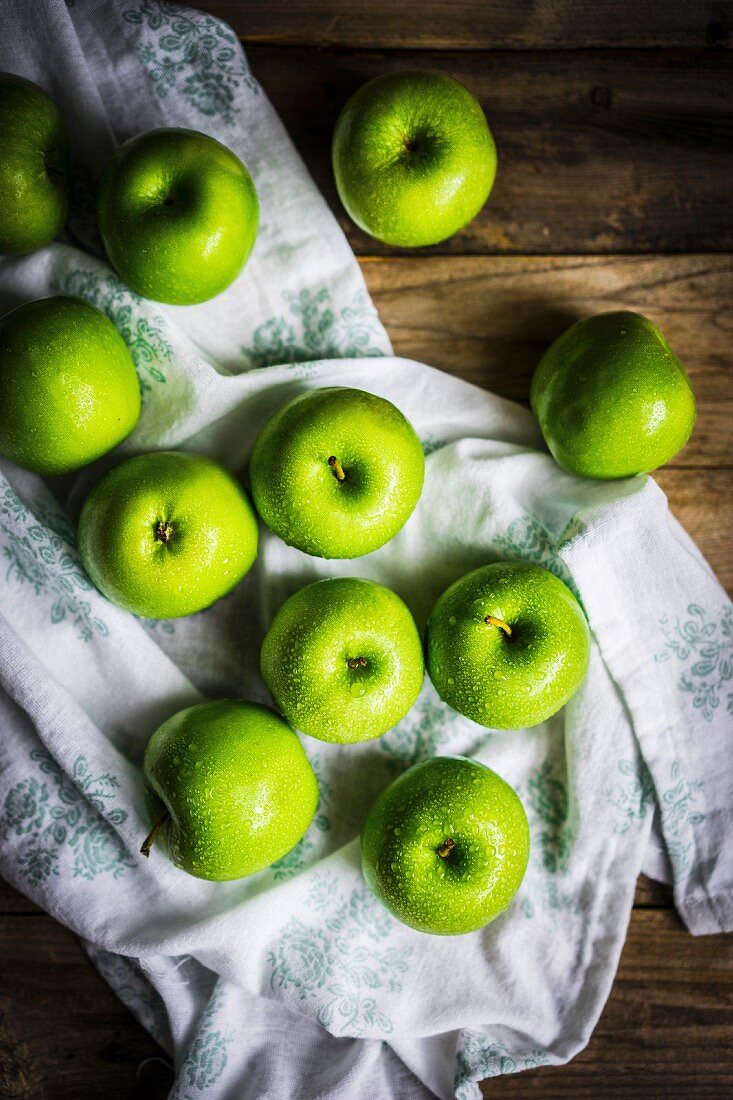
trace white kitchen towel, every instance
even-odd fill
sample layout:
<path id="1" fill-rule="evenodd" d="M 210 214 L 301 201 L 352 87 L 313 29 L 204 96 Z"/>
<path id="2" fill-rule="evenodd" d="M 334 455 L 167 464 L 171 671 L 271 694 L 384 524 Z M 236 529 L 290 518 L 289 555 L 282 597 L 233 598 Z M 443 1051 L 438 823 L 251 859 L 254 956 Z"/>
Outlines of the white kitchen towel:
<path id="1" fill-rule="evenodd" d="M 0 482 L 0 721 L 0 838 L 3 876 L 81 936 L 99 970 L 174 1060 L 176 1098 L 246 1099 L 477 1098 L 480 1078 L 569 1060 L 588 1040 L 611 987 L 655 813 L 680 913 L 693 934 L 733 928 L 733 778 L 731 737 L 733 608 L 698 551 L 669 513 L 663 492 L 648 477 L 606 484 L 572 478 L 551 461 L 530 412 L 419 363 L 394 357 L 344 238 L 249 69 L 232 30 L 209 16 L 151 0 L 4 1 L 0 67 L 38 81 L 58 101 L 72 137 L 78 189 L 68 237 L 33 255 L 0 262 L 0 309 L 51 293 L 79 294 L 108 313 L 131 348 L 144 394 L 141 424 L 117 453 L 77 476 L 48 483 L 3 461 Z M 178 871 L 157 848 L 146 862 L 137 852 L 148 827 L 140 765 L 146 742 L 161 720 L 205 696 L 268 700 L 257 671 L 259 643 L 273 614 L 290 592 L 321 575 L 358 574 L 390 585 L 407 601 L 421 626 L 443 587 L 469 569 L 501 558 L 536 561 L 566 580 L 586 607 L 593 638 L 589 675 L 564 711 L 532 731 L 490 732 L 448 710 L 427 682 L 411 714 L 378 742 L 344 748 L 302 738 L 320 782 L 320 807 L 305 838 L 272 868 L 239 883 L 207 884 Z M 88 582 L 79 563 L 73 530 L 83 496 L 102 472 L 126 453 L 180 446 L 214 455 L 242 477 L 256 432 L 276 408 L 309 386 L 358 386 L 393 400 L 414 423 L 428 456 L 425 490 L 416 512 L 396 539 L 373 555 L 345 563 L 309 559 L 264 532 L 258 562 L 247 580 L 214 608 L 183 621 L 139 620 L 108 603 Z M 374 797 L 406 767 L 435 753 L 467 753 L 491 765 L 518 789 L 531 821 L 532 855 L 526 880 L 509 910 L 488 928 L 462 938 L 432 938 L 401 926 L 372 898 L 359 872 L 358 834 Z M 228 291 L 205 305 L 177 309 L 145 301 L 128 291 L 102 258 L 93 226 L 93 179 L 115 144 L 140 131 L 168 125 L 201 129 L 228 144 L 251 169 L 262 203 L 262 228 L 248 268 Z"/>

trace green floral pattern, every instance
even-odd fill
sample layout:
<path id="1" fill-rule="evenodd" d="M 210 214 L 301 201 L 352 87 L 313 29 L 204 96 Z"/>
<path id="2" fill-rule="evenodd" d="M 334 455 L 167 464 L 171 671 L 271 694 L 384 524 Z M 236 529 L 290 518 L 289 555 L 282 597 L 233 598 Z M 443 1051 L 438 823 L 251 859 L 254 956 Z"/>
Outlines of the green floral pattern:
<path id="1" fill-rule="evenodd" d="M 451 730 L 454 723 L 454 716 L 447 716 L 445 704 L 427 695 L 420 698 L 405 718 L 379 740 L 379 748 L 401 769 L 430 758 L 451 739 Z"/>
<path id="2" fill-rule="evenodd" d="M 326 812 L 327 807 L 333 797 L 333 789 L 324 777 L 321 757 L 315 754 L 309 759 L 318 780 L 319 798 L 316 813 L 309 829 L 293 849 L 272 865 L 272 872 L 277 881 L 285 880 L 294 876 L 325 854 L 319 841 L 331 830 L 331 821 Z"/>
<path id="3" fill-rule="evenodd" d="M 212 994 L 202 1017 L 194 1039 L 188 1051 L 181 1071 L 178 1076 L 176 1086 L 171 1094 L 171 1100 L 189 1100 L 195 1094 L 208 1097 L 213 1095 L 210 1090 L 223 1074 L 229 1059 L 228 1049 L 234 1038 L 233 1030 L 217 1026 L 217 1017 L 222 1011 L 226 997 L 225 986 L 219 981 Z"/>
<path id="4" fill-rule="evenodd" d="M 686 618 L 677 617 L 673 625 L 667 617 L 660 619 L 659 626 L 665 638 L 664 648 L 654 657 L 657 662 L 665 662 L 675 658 L 685 666 L 679 677 L 677 686 L 680 692 L 689 697 L 695 709 L 701 711 L 704 719 L 710 723 L 725 696 L 728 712 L 733 713 L 733 691 L 727 691 L 733 680 L 733 605 L 727 605 L 722 608 L 718 618 L 710 618 L 699 604 L 689 604 Z"/>
<path id="5" fill-rule="evenodd" d="M 173 355 L 171 346 L 164 336 L 165 321 L 159 315 L 150 319 L 138 314 L 144 305 L 143 299 L 128 288 L 114 275 L 100 276 L 88 270 L 76 269 L 63 277 L 52 280 L 51 287 L 55 292 L 76 296 L 86 300 L 106 314 L 116 327 L 127 345 L 136 368 L 142 393 L 150 392 L 153 383 L 162 384 L 166 382 L 166 375 L 163 367 L 167 369 Z"/>
<path id="6" fill-rule="evenodd" d="M 573 833 L 569 820 L 569 800 L 566 779 L 550 762 L 546 761 L 534 770 L 528 781 L 527 792 L 523 799 L 530 825 L 530 866 L 527 877 L 528 893 L 522 903 L 522 910 L 527 918 L 533 918 L 539 911 L 548 914 L 565 913 L 576 914 L 581 910 L 575 895 L 563 891 L 557 878 L 568 875 Z"/>
<path id="7" fill-rule="evenodd" d="M 467 1027 L 460 1034 L 456 1056 L 456 1074 L 453 1080 L 453 1087 L 456 1091 L 456 1100 L 480 1100 L 481 1096 L 478 1083 L 489 1077 L 499 1077 L 503 1074 L 515 1074 L 524 1069 L 535 1069 L 539 1066 L 546 1066 L 550 1057 L 543 1051 L 534 1051 L 528 1054 L 511 1054 L 503 1043 L 497 1043 L 482 1032 L 473 1031 Z"/>
<path id="8" fill-rule="evenodd" d="M 59 876 L 64 854 L 70 857 L 71 865 L 64 873 L 90 880 L 105 872 L 117 879 L 135 864 L 114 827 L 127 820 L 127 812 L 113 805 L 119 788 L 119 781 L 108 772 L 94 776 L 84 755 L 78 756 L 73 765 L 71 782 L 47 751 L 39 749 L 30 752 L 30 759 L 36 766 L 36 773 L 16 783 L 6 795 L 0 823 L 0 837 L 25 838 L 17 860 L 18 871 L 29 884 L 37 885 L 52 876 Z"/>
<path id="9" fill-rule="evenodd" d="M 552 873 L 566 874 L 572 841 L 572 831 L 568 823 L 569 802 L 566 782 L 554 774 L 551 764 L 546 761 L 533 774 L 528 783 L 528 800 L 530 808 L 538 825 L 539 849 L 544 869 Z"/>
<path id="10" fill-rule="evenodd" d="M 456 1058 L 454 1082 L 456 1100 L 480 1100 L 481 1094 L 477 1084 L 480 1080 L 539 1067 L 549 1062 L 549 1056 L 543 1051 L 536 1051 L 520 1055 L 511 1053 L 504 1044 L 492 1040 L 481 1032 L 470 1029 L 463 1029 L 460 1034 Z"/>
<path id="11" fill-rule="evenodd" d="M 603 793 L 614 810 L 613 832 L 619 835 L 625 834 L 635 824 L 644 820 L 653 801 L 654 793 L 653 781 L 645 762 L 639 758 L 634 760 L 619 760 L 617 765 L 620 778 L 604 789 Z"/>
<path id="12" fill-rule="evenodd" d="M 160 0 L 144 0 L 135 7 L 122 12 L 122 17 L 127 23 L 140 28 L 140 44 L 137 51 L 160 99 L 164 99 L 175 89 L 197 113 L 210 118 L 216 117 L 227 126 L 232 126 L 242 110 L 240 95 L 244 88 L 259 95 L 259 86 L 249 71 L 241 46 L 231 28 L 212 16 Z"/>
<path id="13" fill-rule="evenodd" d="M 347 306 L 339 309 L 333 305 L 331 294 L 326 286 L 315 290 L 304 289 L 298 292 L 284 291 L 283 296 L 287 311 L 284 316 L 274 317 L 259 325 L 254 332 L 251 347 L 242 347 L 242 354 L 249 368 L 260 368 L 277 364 L 307 364 L 313 360 L 332 358 L 351 358 L 383 355 L 381 327 L 374 307 L 363 289 L 357 291 Z M 306 376 L 311 372 L 301 366 L 299 376 Z"/>
<path id="14" fill-rule="evenodd" d="M 70 623 L 81 640 L 88 642 L 95 636 L 107 636 L 110 628 L 93 610 L 86 595 L 94 590 L 83 569 L 76 548 L 75 533 L 63 514 L 38 502 L 34 503 L 35 515 L 31 514 L 11 487 L 6 483 L 0 487 L 0 531 L 6 536 L 2 551 L 6 564 L 5 581 L 30 586 L 37 597 L 44 593 L 51 598 L 49 614 L 51 624 Z"/>
<path id="15" fill-rule="evenodd" d="M 95 966 L 120 999 L 158 1042 L 163 1042 L 167 1036 L 167 1014 L 163 1000 L 147 979 L 135 959 L 109 952 L 88 942 L 86 950 Z"/>
<path id="16" fill-rule="evenodd" d="M 670 766 L 670 775 L 671 785 L 661 794 L 660 801 L 665 839 L 670 860 L 676 880 L 684 877 L 690 865 L 693 842 L 692 833 L 695 827 L 705 821 L 707 815 L 696 808 L 705 786 L 702 782 L 688 782 L 683 775 L 681 763 L 676 759 Z"/>
<path id="17" fill-rule="evenodd" d="M 388 945 L 395 924 L 364 884 L 355 888 L 346 900 L 339 902 L 331 876 L 315 876 L 308 906 L 322 911 L 328 908 L 330 914 L 314 925 L 293 916 L 281 931 L 274 949 L 268 953 L 271 989 L 286 993 L 311 1009 L 324 1027 L 336 1035 L 390 1034 L 394 1028 L 391 1018 L 380 1004 L 380 993 L 396 994 L 402 992 L 402 978 L 407 971 L 411 947 Z"/>
<path id="18" fill-rule="evenodd" d="M 556 541 L 546 527 L 530 514 L 526 514 L 512 521 L 505 534 L 497 536 L 494 540 L 495 546 L 510 559 L 516 559 L 541 565 L 565 583 L 580 601 L 580 597 L 572 577 L 564 562 L 558 555 Z"/>
<path id="19" fill-rule="evenodd" d="M 426 458 L 432 454 L 446 446 L 446 441 L 436 438 L 432 433 L 426 432 L 421 440 L 423 452 Z"/>

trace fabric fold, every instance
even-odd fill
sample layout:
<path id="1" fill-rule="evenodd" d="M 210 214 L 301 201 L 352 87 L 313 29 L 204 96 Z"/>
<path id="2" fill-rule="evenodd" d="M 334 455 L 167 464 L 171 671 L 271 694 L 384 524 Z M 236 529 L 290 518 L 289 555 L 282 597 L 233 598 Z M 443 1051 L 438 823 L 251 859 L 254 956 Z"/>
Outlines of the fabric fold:
<path id="1" fill-rule="evenodd" d="M 99 971 L 174 1060 L 176 1098 L 344 1097 L 477 1098 L 481 1078 L 566 1061 L 586 1044 L 611 988 L 655 814 L 680 913 L 695 934 L 732 928 L 730 713 L 733 706 L 733 610 L 709 568 L 667 509 L 665 496 L 650 478 L 595 484 L 566 475 L 549 457 L 529 411 L 419 363 L 394 356 L 348 245 L 253 75 L 232 30 L 209 15 L 151 0 L 22 3 L 8 0 L 0 67 L 35 80 L 56 98 L 69 128 L 76 165 L 76 200 L 66 238 L 33 255 L 0 260 L 0 310 L 49 294 L 76 294 L 102 309 L 120 329 L 135 361 L 143 396 L 141 423 L 123 446 L 79 475 L 48 484 L 0 460 L 0 723 L 0 866 L 6 878 L 78 934 Z M 362 575 L 396 589 L 423 628 L 437 595 L 463 572 L 500 558 L 537 562 L 578 593 L 594 636 L 588 680 L 563 711 L 532 731 L 486 731 L 448 709 L 427 682 L 411 714 L 376 743 L 342 747 L 302 738 L 321 787 L 317 817 L 301 843 L 271 868 L 241 882 L 214 884 L 187 877 L 156 850 L 147 862 L 137 852 L 148 827 L 140 760 L 156 725 L 185 704 L 226 695 L 268 701 L 258 673 L 259 646 L 274 613 L 291 592 L 322 575 Z M 109 604 L 85 578 L 76 547 L 75 525 L 85 494 L 108 467 L 128 454 L 166 446 L 206 452 L 243 477 L 255 434 L 278 407 L 307 388 L 337 384 L 365 389 L 393 401 L 415 425 L 426 455 L 426 482 L 420 505 L 398 536 L 376 553 L 345 563 L 308 558 L 263 531 L 259 559 L 244 583 L 214 607 L 185 621 L 135 619 Z M 532 852 L 526 880 L 509 910 L 481 933 L 438 940 L 400 926 L 371 896 L 360 873 L 358 835 L 373 798 L 402 770 L 432 754 L 469 754 L 491 765 L 518 790 L 531 820 Z M 144 301 L 127 289 L 102 258 L 93 217 L 93 179 L 116 142 L 159 126 L 184 126 L 210 133 L 243 157 L 263 204 L 261 231 L 250 262 L 231 288 L 208 304 L 183 308 Z"/>

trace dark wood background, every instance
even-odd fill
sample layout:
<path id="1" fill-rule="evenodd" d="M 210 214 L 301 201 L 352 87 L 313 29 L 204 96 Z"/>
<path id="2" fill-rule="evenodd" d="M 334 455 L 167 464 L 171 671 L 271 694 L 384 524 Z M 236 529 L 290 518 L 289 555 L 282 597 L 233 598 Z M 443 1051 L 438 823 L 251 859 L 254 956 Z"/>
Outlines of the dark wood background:
<path id="1" fill-rule="evenodd" d="M 371 0 L 206 0 L 198 5 L 228 20 L 242 37 L 251 63 L 349 237 L 397 352 L 424 360 L 511 398 L 526 401 L 530 374 L 543 348 L 577 315 L 614 308 L 637 308 L 657 321 L 689 369 L 700 407 L 697 429 L 685 452 L 657 475 L 675 511 L 729 589 L 733 589 L 733 390 L 731 364 L 733 265 L 733 126 L 731 121 L 733 6 L 717 0 Z M 691 938 L 672 909 L 669 892 L 642 878 L 614 990 L 590 1044 L 568 1067 L 542 1069 L 488 1082 L 484 1092 L 492 1097 L 653 1098 L 720 1098 L 733 1096 L 733 937 Z M 376 244 L 348 223 L 336 199 L 329 166 L 330 134 L 347 94 L 372 75 L 402 67 L 434 68 L 460 78 L 481 101 L 499 146 L 500 168 L 490 202 L 476 221 L 445 244 L 408 254 Z M 0 1097 L 64 1100 L 165 1097 L 172 1080 L 156 1046 L 93 970 L 70 933 L 0 883 Z"/>

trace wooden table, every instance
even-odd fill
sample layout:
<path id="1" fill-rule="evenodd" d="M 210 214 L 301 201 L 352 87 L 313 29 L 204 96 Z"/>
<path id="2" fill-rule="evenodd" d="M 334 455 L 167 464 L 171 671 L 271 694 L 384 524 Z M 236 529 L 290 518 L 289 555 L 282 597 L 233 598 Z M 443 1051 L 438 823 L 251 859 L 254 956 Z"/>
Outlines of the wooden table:
<path id="1" fill-rule="evenodd" d="M 690 371 L 700 410 L 696 433 L 684 453 L 657 475 L 673 508 L 729 589 L 733 588 L 732 376 L 733 142 L 730 69 L 733 10 L 721 0 L 423 0 L 415 5 L 403 0 L 208 0 L 198 5 L 227 19 L 243 38 L 251 62 L 349 237 L 397 352 L 426 361 L 513 399 L 526 401 L 530 374 L 543 348 L 577 315 L 614 308 L 637 308 L 659 323 Z M 641 880 L 615 987 L 589 1047 L 569 1065 L 492 1080 L 485 1091 L 493 1097 L 727 1097 L 733 1094 L 733 937 L 692 938 L 681 926 L 666 890 Z M 440 246 L 407 254 L 377 244 L 349 225 L 336 200 L 329 167 L 329 139 L 338 110 L 349 93 L 370 76 L 406 66 L 436 69 L 459 77 L 482 101 L 501 155 L 498 179 L 486 210 L 465 230 Z M 144 1062 L 162 1053 L 93 970 L 70 933 L 6 887 L 0 890 L 0 1096 L 62 1100 L 165 1097 L 172 1077 L 162 1062 Z"/>

